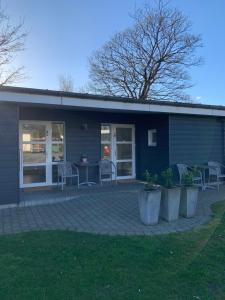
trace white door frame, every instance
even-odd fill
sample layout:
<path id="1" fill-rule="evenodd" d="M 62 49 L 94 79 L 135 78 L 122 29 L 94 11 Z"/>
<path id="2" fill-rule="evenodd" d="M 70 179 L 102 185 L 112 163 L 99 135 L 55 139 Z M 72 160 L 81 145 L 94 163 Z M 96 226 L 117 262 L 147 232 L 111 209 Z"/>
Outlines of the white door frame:
<path id="1" fill-rule="evenodd" d="M 48 186 L 58 184 L 52 182 L 52 165 L 57 164 L 57 162 L 52 162 L 52 124 L 55 123 L 63 123 L 64 125 L 64 138 L 63 142 L 64 148 L 64 160 L 66 159 L 65 156 L 66 151 L 65 146 L 65 122 L 61 121 L 46 121 L 26 120 L 23 120 L 19 121 L 19 152 L 20 166 L 19 175 L 20 187 L 22 188 L 31 187 L 35 187 Z M 45 163 L 41 163 L 23 164 L 23 151 L 22 147 L 23 145 L 22 134 L 22 130 L 23 124 L 41 124 L 46 126 L 46 140 L 45 142 L 41 142 L 33 143 L 34 144 L 44 144 L 46 147 L 46 159 Z M 46 180 L 45 182 L 24 184 L 23 181 L 23 167 L 25 166 L 45 166 L 46 170 Z"/>
<path id="2" fill-rule="evenodd" d="M 111 154 L 112 152 L 111 158 L 115 165 L 117 165 L 117 162 L 131 162 L 132 164 L 132 174 L 129 176 L 117 176 L 117 178 L 118 180 L 123 179 L 135 179 L 136 177 L 136 170 L 135 151 L 135 125 L 133 124 L 111 124 L 110 123 L 112 132 L 111 137 L 111 148 L 112 146 Z M 124 144 L 132 144 L 132 158 L 130 159 L 118 160 L 117 157 L 117 152 L 116 132 L 116 128 L 131 128 L 132 130 L 132 141 L 130 142 L 124 142 Z"/>

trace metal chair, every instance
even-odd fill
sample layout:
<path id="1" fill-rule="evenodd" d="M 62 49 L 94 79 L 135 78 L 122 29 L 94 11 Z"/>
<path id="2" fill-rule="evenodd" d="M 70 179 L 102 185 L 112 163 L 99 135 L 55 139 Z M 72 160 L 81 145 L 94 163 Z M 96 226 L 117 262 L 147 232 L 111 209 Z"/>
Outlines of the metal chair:
<path id="1" fill-rule="evenodd" d="M 225 166 L 222 164 L 218 162 L 214 161 L 210 161 L 208 162 L 209 172 L 209 182 L 211 182 L 212 177 L 215 178 L 216 178 L 216 182 L 218 190 L 219 190 L 219 184 L 222 184 L 221 179 L 225 179 L 225 173 L 222 173 L 221 169 L 225 170 Z"/>
<path id="2" fill-rule="evenodd" d="M 64 184 L 66 184 L 66 180 L 67 178 L 71 178 L 71 183 L 73 182 L 73 178 L 76 177 L 77 177 L 77 185 L 79 189 L 79 171 L 77 167 L 72 163 L 67 161 L 68 162 L 59 163 L 58 166 L 58 185 L 61 184 L 61 188 L 63 191 L 64 187 Z"/>
<path id="3" fill-rule="evenodd" d="M 115 181 L 117 184 L 117 178 L 116 180 L 117 174 L 117 172 L 115 164 L 111 161 L 106 159 L 102 159 L 104 160 L 99 161 L 99 179 L 101 186 L 103 183 L 103 181 L 112 181 L 113 179 L 113 175 L 115 175 Z"/>
<path id="4" fill-rule="evenodd" d="M 178 170 L 179 176 L 179 181 L 180 185 L 182 184 L 182 180 L 183 176 L 189 173 L 189 172 L 193 172 L 193 171 L 198 174 L 197 176 L 193 176 L 193 184 L 202 188 L 203 188 L 203 180 L 201 171 L 197 170 L 192 167 L 189 166 L 185 164 L 178 164 L 176 165 Z"/>

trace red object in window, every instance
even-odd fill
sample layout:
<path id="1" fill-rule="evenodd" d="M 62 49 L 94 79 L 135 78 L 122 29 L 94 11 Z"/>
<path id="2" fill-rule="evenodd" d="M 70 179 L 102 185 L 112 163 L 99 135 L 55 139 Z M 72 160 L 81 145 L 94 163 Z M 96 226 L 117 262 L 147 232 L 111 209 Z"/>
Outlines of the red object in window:
<path id="1" fill-rule="evenodd" d="M 109 146 L 104 146 L 104 156 L 109 156 L 110 154 L 110 150 Z"/>

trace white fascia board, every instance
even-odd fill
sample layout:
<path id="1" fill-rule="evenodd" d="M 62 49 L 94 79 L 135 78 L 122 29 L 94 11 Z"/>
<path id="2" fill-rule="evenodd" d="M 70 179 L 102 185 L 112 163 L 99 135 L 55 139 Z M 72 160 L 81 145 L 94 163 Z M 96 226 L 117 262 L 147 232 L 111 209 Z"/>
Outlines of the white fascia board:
<path id="1" fill-rule="evenodd" d="M 108 101 L 101 100 L 74 98 L 70 98 L 62 97 L 62 104 L 63 106 L 82 107 L 86 108 L 103 109 L 117 110 L 134 111 L 140 111 L 149 112 L 149 104 L 142 104 L 126 102 L 112 101 L 106 100 Z"/>
<path id="2" fill-rule="evenodd" d="M 2 91 L 4 92 L 0 92 L 0 101 L 7 102 L 25 103 L 36 104 L 61 105 L 61 97 L 56 96 L 44 95 L 31 94 L 21 93 L 16 93 L 6 92 Z"/>
<path id="3" fill-rule="evenodd" d="M 225 116 L 225 110 L 220 110 L 208 108 L 190 107 L 174 106 L 164 105 L 150 104 L 150 112 L 159 112 L 163 113 L 180 114 L 198 115 L 215 116 Z"/>

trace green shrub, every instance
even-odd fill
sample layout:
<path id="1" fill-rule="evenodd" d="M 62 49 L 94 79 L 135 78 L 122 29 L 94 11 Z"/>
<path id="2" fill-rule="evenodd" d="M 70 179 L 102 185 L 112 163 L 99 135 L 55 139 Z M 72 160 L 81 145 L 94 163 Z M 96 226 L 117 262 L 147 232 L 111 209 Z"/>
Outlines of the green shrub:
<path id="1" fill-rule="evenodd" d="M 157 184 L 158 177 L 155 173 L 155 175 L 152 175 L 147 169 L 144 174 L 145 179 L 146 183 L 145 186 L 145 190 L 155 190 L 159 187 L 155 184 Z"/>
<path id="2" fill-rule="evenodd" d="M 162 181 L 163 186 L 168 189 L 173 188 L 174 185 L 173 180 L 173 172 L 171 168 L 169 168 L 167 169 L 161 173 Z"/>
<path id="3" fill-rule="evenodd" d="M 182 185 L 187 186 L 192 186 L 193 184 L 193 172 L 191 172 L 189 171 L 188 173 L 183 175 L 181 181 Z"/>

